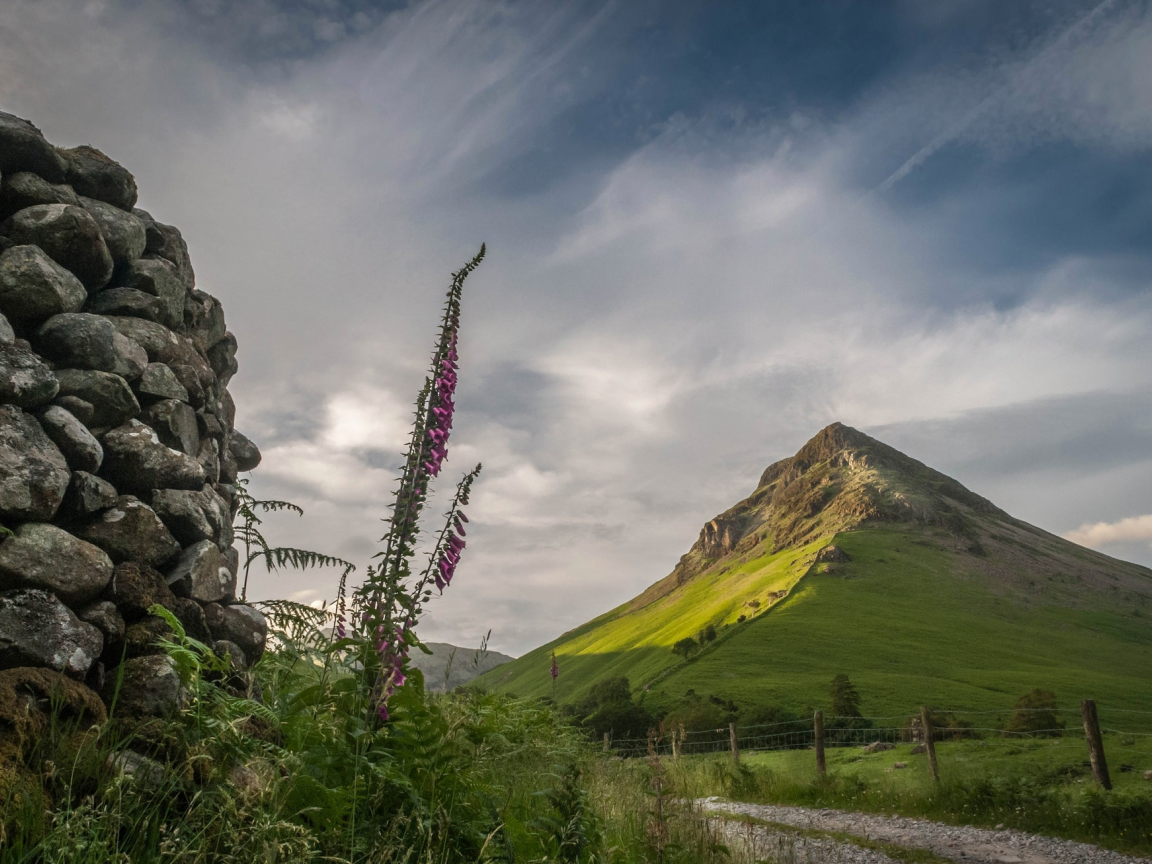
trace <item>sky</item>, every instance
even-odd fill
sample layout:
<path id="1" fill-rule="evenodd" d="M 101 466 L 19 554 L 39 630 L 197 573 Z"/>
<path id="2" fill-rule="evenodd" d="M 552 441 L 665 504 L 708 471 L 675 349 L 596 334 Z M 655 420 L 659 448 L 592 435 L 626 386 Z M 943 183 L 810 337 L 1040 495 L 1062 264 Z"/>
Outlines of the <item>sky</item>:
<path id="1" fill-rule="evenodd" d="M 751 492 L 762 470 L 835 420 L 862 429 L 959 480 L 1021 519 L 1122 558 L 1152 566 L 1152 4 L 1146 0 L 933 0 L 756 2 L 432 0 L 6 0 L 0 6 L 0 109 L 33 120 L 56 145 L 93 144 L 135 173 L 143 207 L 184 232 L 201 289 L 220 297 L 238 343 L 237 424 L 264 452 L 250 483 L 256 496 L 295 501 L 306 515 L 269 517 L 270 539 L 368 564 L 380 541 L 414 399 L 422 383 L 448 276 L 487 242 L 490 255 L 465 286 L 458 409 L 443 487 L 480 461 L 467 550 L 451 588 L 429 606 L 421 637 L 473 647 L 491 629 L 491 647 L 517 655 L 623 602 L 668 573 L 708 520 Z M 335 571 L 252 573 L 248 595 L 316 602 L 335 596 Z"/>

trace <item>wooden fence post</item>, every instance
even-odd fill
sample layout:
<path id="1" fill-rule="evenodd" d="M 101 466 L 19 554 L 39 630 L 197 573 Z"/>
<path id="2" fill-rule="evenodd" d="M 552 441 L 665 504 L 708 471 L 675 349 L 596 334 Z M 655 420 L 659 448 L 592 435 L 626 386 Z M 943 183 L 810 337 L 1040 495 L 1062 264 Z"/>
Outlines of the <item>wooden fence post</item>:
<path id="1" fill-rule="evenodd" d="M 729 725 L 731 750 L 733 758 L 735 764 L 739 765 L 739 751 L 737 741 L 736 723 L 732 722 Z"/>
<path id="2" fill-rule="evenodd" d="M 603 752 L 608 753 L 610 749 L 610 735 L 607 731 L 603 735 Z"/>
<path id="3" fill-rule="evenodd" d="M 1087 742 L 1092 770 L 1095 780 L 1106 790 L 1111 790 L 1112 786 L 1106 761 L 1095 701 L 1086 698 L 1081 704 L 1084 729 Z"/>
<path id="4" fill-rule="evenodd" d="M 938 766 L 934 743 L 934 729 L 932 723 L 930 711 L 927 706 L 921 706 L 921 720 L 925 746 L 928 757 L 930 774 L 934 783 L 940 783 Z"/>
<path id="5" fill-rule="evenodd" d="M 680 758 L 680 739 L 678 731 L 674 726 L 671 733 L 673 758 L 677 760 Z"/>
<path id="6" fill-rule="evenodd" d="M 822 710 L 817 709 L 814 715 L 814 729 L 817 771 L 821 775 L 826 775 L 826 766 L 824 732 L 823 715 Z"/>

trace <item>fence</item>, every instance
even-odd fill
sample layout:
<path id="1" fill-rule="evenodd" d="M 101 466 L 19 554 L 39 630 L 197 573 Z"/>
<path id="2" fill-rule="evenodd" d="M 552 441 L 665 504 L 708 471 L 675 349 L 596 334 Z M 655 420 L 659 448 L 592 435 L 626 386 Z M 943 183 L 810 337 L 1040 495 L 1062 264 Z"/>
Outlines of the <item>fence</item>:
<path id="1" fill-rule="evenodd" d="M 1080 710 L 1040 708 L 1003 711 L 940 710 L 923 707 L 916 714 L 865 717 L 824 716 L 820 710 L 810 719 L 744 726 L 734 724 L 712 730 L 686 730 L 682 727 L 653 730 L 648 737 L 617 740 L 605 733 L 604 750 L 622 758 L 646 757 L 651 752 L 672 757 L 728 752 L 738 762 L 740 753 L 789 750 L 814 750 L 816 771 L 825 772 L 824 748 L 876 746 L 878 750 L 889 744 L 912 743 L 923 745 L 933 778 L 939 780 L 935 743 L 941 741 L 996 737 L 1028 739 L 1073 736 L 1084 739 L 1095 779 L 1106 789 L 1111 788 L 1104 745 L 1105 735 L 1126 738 L 1152 738 L 1152 712 L 1127 709 L 1107 709 L 1108 722 L 1102 726 L 1094 700 L 1083 700 Z M 1003 722 L 1008 713 L 1014 722 Z"/>

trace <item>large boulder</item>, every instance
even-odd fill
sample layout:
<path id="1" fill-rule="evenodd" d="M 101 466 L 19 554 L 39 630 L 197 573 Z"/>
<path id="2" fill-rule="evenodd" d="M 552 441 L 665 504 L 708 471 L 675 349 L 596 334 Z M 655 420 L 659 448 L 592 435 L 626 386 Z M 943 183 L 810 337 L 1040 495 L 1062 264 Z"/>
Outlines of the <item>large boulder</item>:
<path id="1" fill-rule="evenodd" d="M 121 491 L 144 493 L 154 489 L 177 489 L 198 490 L 204 485 L 204 471 L 195 458 L 165 446 L 150 427 L 136 420 L 135 419 L 106 433 L 103 438 L 105 458 L 102 474 Z"/>
<path id="2" fill-rule="evenodd" d="M 104 593 L 104 599 L 114 603 L 124 617 L 130 622 L 149 614 L 151 606 L 158 605 L 171 609 L 176 598 L 162 574 L 152 567 L 138 562 L 126 561 L 117 565 Z"/>
<path id="3" fill-rule="evenodd" d="M 163 567 L 180 553 L 180 546 L 152 509 L 134 496 L 122 495 L 111 508 L 104 511 L 96 518 L 75 528 L 76 535 L 104 549 L 115 562 L 133 561 L 155 567 Z"/>
<path id="4" fill-rule="evenodd" d="M 165 650 L 159 643 L 161 639 L 172 639 L 173 629 L 165 619 L 154 615 L 148 615 L 127 626 L 124 639 L 124 655 L 130 658 L 149 655 L 164 654 Z"/>
<path id="5" fill-rule="evenodd" d="M 113 574 L 113 563 L 102 550 L 51 524 L 26 522 L 0 544 L 0 589 L 36 588 L 48 591 L 70 606 L 82 604 L 98 596 L 108 584 Z"/>
<path id="6" fill-rule="evenodd" d="M 113 261 L 95 219 L 81 207 L 63 204 L 35 205 L 20 211 L 0 224 L 0 234 L 6 235 L 14 245 L 34 245 L 39 247 L 61 266 L 70 271 L 90 290 L 101 288 L 110 280 L 113 270 Z"/>
<path id="7" fill-rule="evenodd" d="M 149 406 L 140 415 L 141 421 L 152 428 L 165 446 L 193 457 L 199 456 L 199 426 L 194 410 L 184 402 L 172 399 L 164 399 Z"/>
<path id="8" fill-rule="evenodd" d="M 104 317 L 89 313 L 63 313 L 49 318 L 39 329 L 33 338 L 33 344 L 37 351 L 60 367 L 95 370 L 113 373 L 129 381 L 139 378 L 148 364 L 147 353 L 139 344 L 122 334 Z"/>
<path id="9" fill-rule="evenodd" d="M 70 412 L 64 408 L 52 404 L 36 416 L 43 430 L 62 452 L 70 468 L 74 471 L 94 473 L 98 471 L 103 461 L 103 450 L 99 442 L 85 426 Z"/>
<path id="10" fill-rule="evenodd" d="M 19 521 L 50 521 L 57 512 L 69 483 L 70 473 L 64 456 L 43 430 L 35 418 L 12 405 L 0 405 L 0 519 Z"/>
<path id="11" fill-rule="evenodd" d="M 228 331 L 223 339 L 218 342 L 207 351 L 207 357 L 212 368 L 222 386 L 226 387 L 239 368 L 236 360 L 237 342 L 235 336 Z"/>
<path id="12" fill-rule="evenodd" d="M 171 609 L 172 612 L 182 625 L 187 636 L 203 643 L 211 643 L 211 634 L 207 627 L 206 618 L 201 604 L 190 598 L 176 598 Z"/>
<path id="13" fill-rule="evenodd" d="M 204 470 L 206 483 L 216 485 L 219 480 L 220 472 L 219 445 L 217 441 L 211 438 L 202 438 L 196 458 Z"/>
<path id="14" fill-rule="evenodd" d="M 65 518 L 74 521 L 85 521 L 96 514 L 115 505 L 118 495 L 117 490 L 104 479 L 82 470 L 74 471 L 60 511 Z"/>
<path id="15" fill-rule="evenodd" d="M 47 142 L 40 130 L 28 121 L 0 111 L 0 174 L 6 175 L 24 172 L 31 172 L 45 178 L 51 183 L 64 182 L 66 168 L 65 161 L 57 149 Z"/>
<path id="16" fill-rule="evenodd" d="M 182 327 L 184 320 L 184 308 L 187 291 L 177 274 L 174 265 L 162 259 L 142 259 L 131 262 L 126 268 L 124 273 L 119 279 L 119 287 L 126 289 L 133 289 L 157 298 L 162 302 L 162 313 L 159 322 L 170 328 Z"/>
<path id="17" fill-rule="evenodd" d="M 96 221 L 114 262 L 117 266 L 123 266 L 138 259 L 144 252 L 146 244 L 145 229 L 143 223 L 134 215 L 110 204 L 92 198 L 80 197 L 79 203 Z"/>
<path id="18" fill-rule="evenodd" d="M 176 595 L 205 603 L 216 602 L 229 598 L 234 591 L 235 578 L 228 569 L 217 546 L 212 540 L 206 539 L 191 545 L 184 549 L 176 565 L 167 573 L 168 584 Z"/>
<path id="19" fill-rule="evenodd" d="M 126 316 L 135 317 L 159 323 L 166 320 L 166 308 L 164 302 L 159 298 L 134 288 L 116 287 L 101 291 L 91 296 L 85 306 L 85 310 L 96 314 L 108 316 Z"/>
<path id="20" fill-rule="evenodd" d="M 138 414 L 141 408 L 130 386 L 124 378 L 113 373 L 95 370 L 69 369 L 58 369 L 55 374 L 60 387 L 60 396 L 73 396 L 91 405 L 93 409 L 90 427 L 96 434 L 121 425 Z"/>
<path id="21" fill-rule="evenodd" d="M 224 549 L 232 544 L 231 520 L 227 505 L 212 487 L 206 486 L 199 490 L 160 489 L 153 492 L 151 498 L 152 507 L 183 547 L 206 540 L 222 544 Z"/>
<path id="22" fill-rule="evenodd" d="M 70 412 L 87 427 L 91 428 L 95 410 L 91 403 L 74 395 L 58 395 L 53 404 Z"/>
<path id="23" fill-rule="evenodd" d="M 137 199 L 137 189 L 134 177 L 122 166 L 95 148 L 84 145 L 78 147 L 60 151 L 65 163 L 65 178 L 78 194 L 114 205 L 122 210 L 132 211 Z"/>
<path id="24" fill-rule="evenodd" d="M 114 712 L 117 716 L 140 717 L 148 716 L 164 718 L 170 717 L 185 706 L 188 696 L 173 661 L 165 655 L 151 655 L 127 660 L 107 675 L 101 695 L 107 705 L 116 700 Z"/>
<path id="25" fill-rule="evenodd" d="M 35 324 L 57 314 L 80 310 L 87 297 L 87 290 L 73 274 L 58 264 L 36 245 L 18 245 L 5 250 L 0 256 L 0 311 L 14 321 Z"/>
<path id="26" fill-rule="evenodd" d="M 147 241 L 145 257 L 165 260 L 174 265 L 177 274 L 189 292 L 195 288 L 195 278 L 187 246 L 178 229 L 173 226 L 157 222 L 148 212 L 136 208 L 133 213 L 145 224 Z"/>
<path id="27" fill-rule="evenodd" d="M 11 344 L 0 344 L 0 403 L 14 404 L 26 409 L 34 409 L 51 401 L 57 394 L 59 386 L 56 378 L 48 366 L 35 354 L 15 342 Z"/>
<path id="28" fill-rule="evenodd" d="M 189 395 L 187 389 L 183 386 L 169 367 L 163 363 L 156 362 L 148 364 L 136 385 L 136 391 L 139 401 L 143 404 L 150 404 L 161 400 L 170 399 L 185 403 L 189 402 Z"/>
<path id="29" fill-rule="evenodd" d="M 254 469 L 260 464 L 261 456 L 259 450 L 253 442 L 235 429 L 229 439 L 229 450 L 237 465 L 238 471 L 250 471 Z"/>
<path id="30" fill-rule="evenodd" d="M 104 637 L 105 646 L 111 646 L 122 645 L 127 625 L 123 617 L 115 604 L 107 600 L 97 600 L 78 609 L 76 613 L 79 619 L 96 627 Z"/>
<path id="31" fill-rule="evenodd" d="M 58 599 L 46 591 L 35 589 L 18 589 L 0 592 L 0 668 L 5 669 L 26 666 L 38 666 L 64 673 L 81 681 L 102 651 L 103 643 L 102 635 L 96 627 L 81 621 Z"/>
<path id="32" fill-rule="evenodd" d="M 210 349 L 226 338 L 227 334 L 223 309 L 218 299 L 202 291 L 194 290 L 186 297 L 184 311 L 184 329 L 198 350 L 207 356 Z"/>
<path id="33" fill-rule="evenodd" d="M 224 606 L 214 603 L 209 603 L 204 606 L 208 627 L 214 639 L 232 642 L 240 647 L 248 663 L 252 664 L 259 660 L 263 653 L 267 637 L 267 624 L 263 615 L 252 607 L 241 604 Z"/>
<path id="34" fill-rule="evenodd" d="M 80 200 L 71 187 L 63 184 L 52 184 L 35 174 L 28 172 L 21 172 L 14 174 L 5 174 L 0 181 L 0 220 L 5 219 L 22 209 L 42 204 L 67 204 L 80 206 Z"/>
<path id="35" fill-rule="evenodd" d="M 14 331 L 10 322 L 4 314 L 0 312 L 0 345 L 10 345 L 14 344 L 16 339 Z"/>

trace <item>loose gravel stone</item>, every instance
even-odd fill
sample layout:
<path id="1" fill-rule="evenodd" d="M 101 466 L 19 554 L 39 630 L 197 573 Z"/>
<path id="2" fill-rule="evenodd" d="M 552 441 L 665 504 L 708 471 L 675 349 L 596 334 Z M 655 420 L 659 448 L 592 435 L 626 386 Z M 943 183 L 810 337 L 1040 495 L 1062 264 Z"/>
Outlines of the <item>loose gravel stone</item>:
<path id="1" fill-rule="evenodd" d="M 699 802 L 706 810 L 736 814 L 799 828 L 840 832 L 897 846 L 927 850 L 943 858 L 975 864 L 1147 864 L 1147 859 L 1128 856 L 1088 844 L 1027 833 L 1008 829 L 994 830 L 965 826 L 954 826 L 912 818 L 859 813 L 839 810 L 738 803 L 710 797 Z M 880 858 L 856 857 L 811 859 L 821 861 L 871 862 L 892 860 L 885 856 Z M 766 834 L 782 834 L 768 826 L 761 826 Z M 736 829 L 747 831 L 746 827 L 736 823 Z M 878 854 L 855 847 L 861 853 Z"/>

